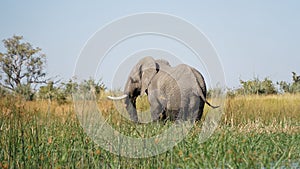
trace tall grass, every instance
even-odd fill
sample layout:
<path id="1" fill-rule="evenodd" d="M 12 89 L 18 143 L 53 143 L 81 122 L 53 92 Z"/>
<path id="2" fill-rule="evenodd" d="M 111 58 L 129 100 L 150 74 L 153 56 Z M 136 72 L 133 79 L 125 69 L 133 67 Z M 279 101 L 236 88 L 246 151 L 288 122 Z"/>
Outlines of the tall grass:
<path id="1" fill-rule="evenodd" d="M 96 144 L 85 134 L 78 121 L 74 112 L 72 104 L 60 105 L 54 102 L 40 101 L 26 102 L 19 98 L 3 98 L 0 102 L 0 168 L 264 168 L 277 168 L 283 166 L 287 168 L 299 168 L 300 152 L 300 95 L 276 95 L 272 96 L 241 96 L 227 99 L 223 119 L 219 127 L 208 141 L 200 144 L 197 139 L 201 125 L 196 125 L 190 132 L 187 138 L 165 153 L 150 158 L 130 159 L 112 154 Z M 131 135 L 136 131 L 118 115 L 112 102 L 102 98 L 99 102 L 99 107 L 112 125 L 123 125 L 119 128 L 124 134 Z M 140 111 L 148 108 L 144 97 L 138 101 Z M 140 133 L 135 137 L 148 137 Z M 158 132 L 164 128 L 154 128 Z"/>
<path id="2" fill-rule="evenodd" d="M 300 109 L 300 95 L 285 94 L 287 95 L 276 95 L 260 96 L 256 95 L 250 96 L 240 96 L 228 99 L 225 109 L 224 123 L 227 125 L 236 127 L 241 128 L 248 128 L 250 131 L 254 126 L 254 129 L 259 130 L 264 130 L 268 129 L 269 132 L 276 132 L 276 129 L 280 130 L 284 130 L 288 132 L 299 131 Z"/>

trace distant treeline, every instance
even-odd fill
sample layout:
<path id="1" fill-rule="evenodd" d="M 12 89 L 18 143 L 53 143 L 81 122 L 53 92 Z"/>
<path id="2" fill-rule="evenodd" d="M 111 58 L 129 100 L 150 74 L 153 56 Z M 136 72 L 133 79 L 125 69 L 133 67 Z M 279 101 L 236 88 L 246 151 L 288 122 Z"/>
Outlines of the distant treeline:
<path id="1" fill-rule="evenodd" d="M 55 100 L 62 104 L 72 100 L 72 91 L 76 90 L 87 91 L 93 90 L 98 99 L 106 91 L 106 87 L 101 80 L 97 81 L 93 79 L 87 80 L 79 84 L 74 80 L 70 80 L 66 82 L 62 82 L 56 78 L 51 77 L 47 77 L 45 66 L 46 64 L 46 55 L 42 53 L 40 47 L 33 47 L 29 42 L 24 42 L 23 37 L 14 35 L 12 38 L 4 39 L 3 42 L 6 51 L 0 53 L 0 96 L 3 97 L 13 95 L 18 95 L 23 97 L 27 100 L 46 99 L 50 100 Z M 236 89 L 230 89 L 226 92 L 228 96 L 245 95 L 265 95 L 283 93 L 295 93 L 300 92 L 300 77 L 294 72 L 292 72 L 292 80 L 290 83 L 283 81 L 274 83 L 268 78 L 261 80 L 256 77 L 251 80 L 243 81 L 245 80 L 240 80 L 240 87 Z M 208 96 L 211 95 L 219 89 L 213 89 L 208 91 Z"/>
<path id="2" fill-rule="evenodd" d="M 29 89 L 25 87 L 23 90 L 10 91 L 0 86 L 0 93 L 1 97 L 11 95 L 16 93 L 21 95 L 28 100 L 47 100 L 56 101 L 61 104 L 67 103 L 72 101 L 72 95 L 73 91 L 81 90 L 82 91 L 93 91 L 98 99 L 106 93 L 108 92 L 106 87 L 101 80 L 97 81 L 92 79 L 89 79 L 79 84 L 73 80 L 70 80 L 66 82 L 56 82 L 50 81 L 46 84 L 42 85 L 38 90 Z M 235 89 L 228 89 L 226 95 L 232 97 L 242 95 L 269 95 L 289 93 L 300 93 L 300 78 L 297 74 L 293 72 L 293 79 L 290 83 L 283 81 L 278 82 L 274 83 L 269 78 L 265 78 L 262 80 L 256 77 L 250 80 L 245 81 L 240 79 L 240 87 Z M 210 89 L 207 94 L 209 98 L 213 93 L 218 92 L 218 89 Z"/>
<path id="3" fill-rule="evenodd" d="M 268 95 L 273 94 L 294 93 L 299 93 L 300 91 L 300 76 L 299 76 L 294 72 L 292 72 L 292 80 L 290 83 L 285 81 L 275 82 L 275 83 L 271 80 L 269 78 L 265 78 L 262 80 L 256 77 L 250 80 L 244 81 L 245 80 L 240 80 L 240 87 L 236 89 L 232 89 L 228 91 L 228 95 Z"/>
<path id="4" fill-rule="evenodd" d="M 299 76 L 294 72 L 292 72 L 292 80 L 290 83 L 285 81 L 275 82 L 274 82 L 268 78 L 267 77 L 262 80 L 257 77 L 252 78 L 254 79 L 246 80 L 240 80 L 240 84 L 238 88 L 229 88 L 226 92 L 227 96 L 232 97 L 242 95 L 269 95 L 280 94 L 289 93 L 291 94 L 300 93 L 300 76 Z M 211 95 L 218 93 L 220 89 L 211 89 L 209 90 L 208 91 L 208 97 L 211 97 Z"/>

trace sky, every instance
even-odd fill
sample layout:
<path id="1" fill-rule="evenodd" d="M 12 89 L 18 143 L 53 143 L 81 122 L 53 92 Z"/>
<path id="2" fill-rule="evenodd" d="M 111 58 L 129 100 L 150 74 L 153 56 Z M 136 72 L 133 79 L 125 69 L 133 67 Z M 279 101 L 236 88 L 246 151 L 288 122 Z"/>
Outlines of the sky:
<path id="1" fill-rule="evenodd" d="M 226 81 L 226 85 L 230 88 L 235 88 L 239 86 L 239 79 L 248 80 L 257 77 L 261 79 L 268 77 L 275 82 L 283 80 L 291 83 L 292 71 L 300 74 L 300 50 L 299 46 L 300 34 L 300 1 L 259 0 L 247 1 L 230 0 L 226 1 L 179 1 L 175 0 L 127 1 L 73 1 L 18 1 L 0 1 L 0 40 L 6 39 L 16 35 L 22 35 L 25 41 L 29 42 L 36 47 L 40 47 L 47 58 L 47 71 L 50 76 L 56 76 L 65 80 L 72 78 L 78 57 L 88 40 L 106 25 L 120 18 L 138 13 L 151 12 L 169 14 L 181 18 L 195 26 L 208 38 L 215 49 L 222 65 Z M 166 43 L 174 43 L 167 39 L 146 36 L 141 38 L 135 38 L 131 44 L 137 44 L 140 40 L 144 44 L 134 49 L 138 51 L 142 48 L 156 48 L 157 41 L 163 44 L 158 48 L 167 48 Z M 112 67 L 99 67 L 99 74 L 109 86 L 112 81 L 111 76 L 118 77 L 115 72 L 121 72 Z M 177 52 L 182 62 L 194 66 L 193 60 L 189 59 L 189 54 Z M 118 64 L 122 63 L 122 59 L 115 58 L 109 61 Z M 205 78 L 210 78 L 200 66 L 199 70 L 204 72 Z M 0 52 L 5 52 L 2 42 L 0 46 Z M 115 55 L 121 55 L 126 46 Z"/>

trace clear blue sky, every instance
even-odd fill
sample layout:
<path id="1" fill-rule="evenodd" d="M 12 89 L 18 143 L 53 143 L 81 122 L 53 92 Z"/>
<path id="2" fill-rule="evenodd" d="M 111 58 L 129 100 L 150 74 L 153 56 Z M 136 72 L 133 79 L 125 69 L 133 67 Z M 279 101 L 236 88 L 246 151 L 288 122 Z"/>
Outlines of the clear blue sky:
<path id="1" fill-rule="evenodd" d="M 268 77 L 275 81 L 285 80 L 291 82 L 291 72 L 294 71 L 300 74 L 300 1 L 285 1 L 267 0 L 241 1 L 237 0 L 223 1 L 177 1 L 173 0 L 165 1 L 154 0 L 148 1 L 109 1 L 105 2 L 97 1 L 49 1 L 45 2 L 39 1 L 21 1 L 9 0 L 11 1 L 0 1 L 0 40 L 5 39 L 10 37 L 15 34 L 24 36 L 25 40 L 41 48 L 46 55 L 48 60 L 48 71 L 51 76 L 59 75 L 63 79 L 70 79 L 73 73 L 77 57 L 86 42 L 97 30 L 113 20 L 131 14 L 143 12 L 157 12 L 168 13 L 183 18 L 196 26 L 211 40 L 217 51 L 223 65 L 226 80 L 228 87 L 238 87 L 240 78 L 246 80 L 257 76 L 261 78 Z M 0 51 L 5 52 L 1 43 Z M 108 73 L 115 73 L 110 70 L 104 70 Z"/>

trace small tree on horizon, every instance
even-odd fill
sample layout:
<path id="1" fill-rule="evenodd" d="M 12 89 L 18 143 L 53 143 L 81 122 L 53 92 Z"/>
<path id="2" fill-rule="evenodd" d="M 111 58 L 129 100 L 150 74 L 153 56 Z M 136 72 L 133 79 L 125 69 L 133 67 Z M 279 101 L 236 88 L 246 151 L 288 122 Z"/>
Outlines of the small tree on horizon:
<path id="1" fill-rule="evenodd" d="M 17 93 L 21 94 L 27 98 L 25 99 L 31 100 L 33 97 L 34 91 L 37 84 L 45 83 L 48 81 L 45 79 L 46 75 L 45 68 L 46 62 L 46 58 L 45 54 L 41 53 L 41 49 L 37 47 L 35 49 L 31 44 L 27 42 L 23 42 L 23 37 L 14 35 L 12 38 L 4 39 L 3 42 L 6 49 L 4 53 L 0 52 L 0 85 L 4 88 Z"/>
<path id="2" fill-rule="evenodd" d="M 300 91 L 300 76 L 299 76 L 294 72 L 292 72 L 292 83 L 288 83 L 285 81 L 277 82 L 277 84 L 279 84 L 281 90 L 286 93 L 299 93 Z"/>
<path id="3" fill-rule="evenodd" d="M 277 91 L 273 83 L 269 78 L 265 78 L 264 80 L 261 80 L 257 77 L 254 78 L 254 79 L 246 81 L 240 80 L 241 86 L 242 84 L 241 88 L 237 89 L 237 92 L 240 94 L 248 95 L 250 94 L 265 95 L 272 94 L 276 94 L 277 92 Z"/>

